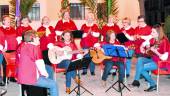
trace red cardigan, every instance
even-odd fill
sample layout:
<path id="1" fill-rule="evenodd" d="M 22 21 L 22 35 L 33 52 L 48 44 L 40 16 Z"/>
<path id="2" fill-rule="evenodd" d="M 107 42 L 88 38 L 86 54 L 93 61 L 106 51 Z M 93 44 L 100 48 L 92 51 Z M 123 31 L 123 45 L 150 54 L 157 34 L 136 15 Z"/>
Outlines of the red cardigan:
<path id="1" fill-rule="evenodd" d="M 2 42 L 3 40 L 4 42 L 1 44 L 5 45 L 5 41 L 7 42 L 7 50 L 16 50 L 18 45 L 16 38 L 17 34 L 16 36 L 16 30 L 12 27 L 6 28 L 0 27 L 0 30 L 3 32 L 4 36 L 2 36 L 2 40 L 3 38 Z"/>
<path id="2" fill-rule="evenodd" d="M 55 33 L 54 28 L 51 26 L 48 27 L 51 33 L 47 36 L 44 34 L 40 39 L 40 47 L 42 51 L 49 49 L 47 47 L 47 45 L 50 43 L 55 43 L 56 40 L 55 39 L 56 34 Z M 37 31 L 38 32 L 46 32 L 46 28 L 43 26 L 42 26 L 38 28 Z"/>
<path id="3" fill-rule="evenodd" d="M 90 47 L 93 47 L 94 44 L 98 42 L 98 37 L 95 37 L 91 33 L 89 33 L 89 30 L 91 29 L 91 32 L 96 32 L 96 33 L 99 33 L 99 29 L 98 29 L 98 26 L 96 24 L 93 24 L 92 26 L 88 26 L 85 24 L 82 25 L 81 29 L 84 33 L 87 33 L 88 35 L 86 37 L 82 38 L 81 43 L 80 43 L 82 48 L 90 48 Z M 89 33 L 89 34 L 88 33 Z"/>

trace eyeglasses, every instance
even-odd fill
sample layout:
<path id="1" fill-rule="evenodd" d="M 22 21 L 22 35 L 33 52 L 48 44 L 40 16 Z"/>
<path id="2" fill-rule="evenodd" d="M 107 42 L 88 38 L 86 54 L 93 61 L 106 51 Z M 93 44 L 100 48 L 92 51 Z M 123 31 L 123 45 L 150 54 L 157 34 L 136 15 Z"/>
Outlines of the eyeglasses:
<path id="1" fill-rule="evenodd" d="M 143 22 L 145 21 L 143 21 L 136 21 L 140 23 Z"/>

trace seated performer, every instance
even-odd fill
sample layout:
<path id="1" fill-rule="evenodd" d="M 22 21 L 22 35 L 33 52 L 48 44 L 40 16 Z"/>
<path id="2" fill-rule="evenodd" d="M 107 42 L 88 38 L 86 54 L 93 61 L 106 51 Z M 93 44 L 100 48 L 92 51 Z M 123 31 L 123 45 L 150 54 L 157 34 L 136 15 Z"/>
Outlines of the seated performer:
<path id="1" fill-rule="evenodd" d="M 55 53 L 59 56 L 63 56 L 64 54 L 64 50 L 65 50 L 66 52 L 68 49 L 72 49 L 70 50 L 74 51 L 78 49 L 77 48 L 74 42 L 73 41 L 73 37 L 71 32 L 70 31 L 66 31 L 62 33 L 62 41 L 59 41 L 55 43 L 55 46 L 51 45 L 50 46 L 49 48 L 51 49 L 53 48 L 55 49 Z M 66 72 L 66 93 L 70 94 L 68 93 L 70 93 L 71 82 L 71 78 L 73 78 L 76 83 L 80 83 L 80 81 L 76 75 L 76 71 L 74 70 L 72 71 Z M 72 56 L 71 60 L 66 58 L 65 56 L 62 61 L 58 64 L 57 63 L 57 67 L 61 68 L 65 68 L 67 70 L 69 66 L 69 64 L 70 64 L 72 60 L 74 60 L 80 56 L 81 59 L 83 56 L 84 55 L 78 54 L 78 53 L 80 53 L 80 51 L 77 51 L 77 53 L 77 54 L 74 54 Z M 66 49 L 62 50 L 58 50 L 55 48 L 54 47 L 60 48 L 64 48 Z M 87 53 L 86 51 L 85 53 Z M 69 53 L 68 54 L 69 56 Z"/>
<path id="2" fill-rule="evenodd" d="M 45 65 L 43 60 L 42 57 L 39 45 L 39 37 L 36 37 L 35 32 L 36 31 L 30 30 L 26 32 L 25 32 L 23 36 L 24 38 L 24 42 L 18 47 L 17 52 L 17 69 L 18 83 L 28 85 L 33 85 L 41 87 L 49 88 L 50 95 L 53 96 L 59 96 L 58 87 L 55 81 L 48 78 L 48 74 L 45 68 Z"/>
<path id="3" fill-rule="evenodd" d="M 48 53 L 48 44 L 53 43 L 55 43 L 56 39 L 55 38 L 56 35 L 53 27 L 51 26 L 50 25 L 50 19 L 46 16 L 45 15 L 42 19 L 42 23 L 41 27 L 38 28 L 37 31 L 38 34 L 42 34 L 38 36 L 40 37 L 40 48 L 42 52 L 44 63 L 45 61 L 46 68 L 49 75 L 49 78 L 53 79 L 53 70 L 51 64 L 50 60 L 49 62 Z"/>
<path id="4" fill-rule="evenodd" d="M 99 32 L 98 26 L 94 23 L 95 21 L 94 15 L 91 13 L 86 17 L 86 23 L 82 25 L 81 29 L 84 33 L 83 32 L 83 37 L 81 41 L 81 44 L 82 48 L 86 49 L 87 48 L 93 47 L 95 43 L 96 43 L 98 42 L 100 33 Z M 91 62 L 89 66 L 90 66 L 90 71 L 92 76 L 93 75 L 94 77 L 95 73 L 95 66 L 93 62 Z M 82 75 L 86 75 L 87 73 L 87 69 L 83 69 Z M 87 56 L 89 55 L 88 53 Z"/>
<path id="5" fill-rule="evenodd" d="M 117 66 L 119 71 L 119 82 L 123 82 L 124 76 L 124 59 L 119 59 L 119 57 L 112 57 L 112 59 L 110 59 L 104 60 L 104 64 L 105 66 L 104 71 L 102 77 L 103 82 L 103 86 L 106 86 L 106 81 L 110 71 L 112 68 L 112 66 Z M 119 43 L 116 38 L 114 31 L 111 30 L 107 32 L 106 35 L 106 41 L 104 42 L 99 43 L 101 44 L 96 43 L 94 46 L 98 48 L 101 48 L 98 46 L 104 46 L 102 45 L 108 44 L 119 45 Z"/>
<path id="6" fill-rule="evenodd" d="M 151 35 L 150 35 L 152 39 L 149 40 L 149 45 L 142 43 L 141 46 L 145 48 L 140 48 L 141 53 L 143 53 L 143 55 L 142 56 L 138 58 L 136 66 L 136 71 L 134 80 L 132 84 L 130 85 L 138 87 L 140 86 L 139 79 L 140 81 L 140 76 L 142 75 L 150 85 L 151 86 L 147 89 L 143 91 L 145 91 L 149 92 L 153 91 L 157 89 L 156 83 L 155 82 L 152 78 L 148 71 L 156 70 L 157 69 L 157 65 L 155 61 L 154 61 L 152 57 L 156 57 L 155 56 L 161 60 L 167 60 L 168 56 L 169 53 L 165 49 L 163 52 L 163 48 L 166 48 L 164 47 L 159 45 L 163 45 L 162 42 L 163 44 L 162 40 L 163 42 L 166 38 L 159 39 L 159 33 L 160 31 L 154 27 L 152 29 Z M 153 51 L 153 56 L 152 56 L 148 53 L 151 53 L 146 49 L 150 49 L 152 53 Z M 142 36 L 141 38 L 143 38 Z"/>

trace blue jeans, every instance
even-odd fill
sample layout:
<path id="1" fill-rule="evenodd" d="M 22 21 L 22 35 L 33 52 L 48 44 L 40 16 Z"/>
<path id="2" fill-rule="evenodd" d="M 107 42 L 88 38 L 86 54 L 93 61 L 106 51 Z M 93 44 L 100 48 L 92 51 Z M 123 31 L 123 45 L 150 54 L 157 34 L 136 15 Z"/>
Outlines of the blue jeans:
<path id="1" fill-rule="evenodd" d="M 0 53 L 0 68 L 3 62 L 3 55 L 4 54 Z M 2 76 L 0 76 L 0 83 L 2 80 Z M 1 74 L 2 74 L 2 73 L 1 72 Z"/>
<path id="2" fill-rule="evenodd" d="M 57 83 L 53 80 L 43 77 L 39 77 L 39 78 L 36 83 L 35 86 L 43 87 L 48 88 L 49 88 L 50 96 L 59 96 L 59 92 Z"/>
<path id="3" fill-rule="evenodd" d="M 76 75 L 76 71 L 74 70 L 72 71 L 66 72 L 66 87 L 70 88 L 71 86 L 71 78 L 75 79 Z M 65 68 L 67 70 L 71 62 L 71 60 L 63 60 L 62 62 L 58 64 L 58 67 L 61 68 Z"/>
<path id="4" fill-rule="evenodd" d="M 54 80 L 54 71 L 52 67 L 52 66 L 46 64 L 45 66 L 48 74 L 49 74 L 49 77 L 47 78 Z M 56 77 L 55 76 L 55 78 L 56 78 Z"/>
<path id="5" fill-rule="evenodd" d="M 95 70 L 95 65 L 93 61 L 91 61 L 89 65 L 90 67 L 90 72 L 94 72 Z M 83 72 L 87 73 L 87 69 L 83 69 Z M 88 54 L 83 57 L 90 57 L 90 54 Z"/>
<path id="6" fill-rule="evenodd" d="M 133 53 L 134 55 L 134 50 L 128 50 L 128 54 L 130 58 L 126 58 L 126 76 L 127 74 L 130 75 L 131 68 L 131 64 Z"/>
<path id="7" fill-rule="evenodd" d="M 114 62 L 110 60 L 105 60 L 107 61 L 104 61 L 105 66 L 104 71 L 102 76 L 102 80 L 105 81 L 107 80 L 108 76 L 109 73 L 112 68 L 112 66 L 117 66 L 119 71 L 119 81 L 123 81 L 124 75 L 124 70 L 125 68 L 123 62 Z"/>
<path id="8" fill-rule="evenodd" d="M 137 61 L 136 68 L 135 80 L 139 80 L 141 75 L 143 75 L 145 79 L 149 82 L 150 86 L 152 86 L 156 85 L 155 81 L 151 78 L 151 74 L 150 76 L 148 71 L 151 71 L 157 69 L 157 66 L 155 62 L 150 58 L 143 57 L 139 57 Z"/>

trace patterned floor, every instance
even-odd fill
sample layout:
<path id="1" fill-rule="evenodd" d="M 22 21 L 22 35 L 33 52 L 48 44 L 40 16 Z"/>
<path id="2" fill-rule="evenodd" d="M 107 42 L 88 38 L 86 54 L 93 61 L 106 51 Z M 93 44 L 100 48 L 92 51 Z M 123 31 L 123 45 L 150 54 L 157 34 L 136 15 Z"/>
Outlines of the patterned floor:
<path id="1" fill-rule="evenodd" d="M 83 86 L 89 90 L 94 94 L 93 96 L 121 96 L 121 94 L 120 93 L 115 91 L 116 90 L 110 89 L 106 94 L 105 92 L 107 88 L 117 80 L 117 78 L 114 78 L 110 75 L 107 81 L 107 85 L 106 87 L 102 87 L 101 80 L 101 71 L 99 66 L 97 66 L 96 69 L 96 74 L 95 76 L 91 76 L 89 73 L 85 76 L 81 76 L 83 84 Z M 170 96 L 170 90 L 169 92 L 170 86 L 170 79 L 166 79 L 168 78 L 165 76 L 160 76 L 160 80 L 159 89 L 160 87 L 158 94 L 156 91 L 152 92 L 144 92 L 143 90 L 147 88 L 148 86 L 148 84 L 143 80 L 144 79 L 140 80 L 141 86 L 138 88 L 130 88 L 131 91 L 129 91 L 126 89 L 123 90 L 123 96 Z M 60 96 L 76 96 L 76 95 L 73 91 L 73 93 L 69 95 L 65 94 L 65 75 L 64 77 L 63 73 L 58 73 L 56 79 L 57 77 L 57 81 L 59 88 Z M 19 96 L 19 88 L 18 84 L 10 82 L 10 84 L 8 84 L 7 89 L 8 92 L 7 93 L 5 96 Z M 126 84 L 130 84 L 133 80 L 134 72 L 134 66 L 133 64 L 132 73 L 132 74 L 130 78 L 128 78 Z M 85 92 L 85 93 L 80 96 L 91 96 L 89 93 Z M 74 81 L 72 80 L 73 81 L 71 89 L 73 89 L 76 85 Z M 156 81 L 156 76 L 153 75 L 153 77 Z M 83 91 L 81 88 L 81 92 Z M 116 87 L 118 86 L 117 84 Z"/>

